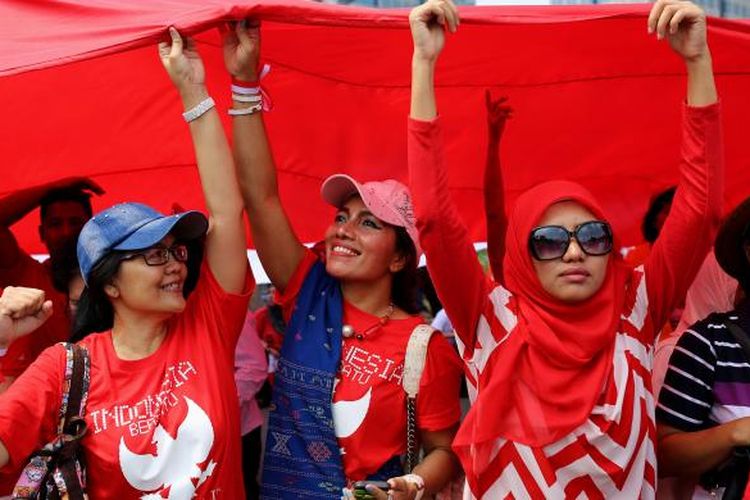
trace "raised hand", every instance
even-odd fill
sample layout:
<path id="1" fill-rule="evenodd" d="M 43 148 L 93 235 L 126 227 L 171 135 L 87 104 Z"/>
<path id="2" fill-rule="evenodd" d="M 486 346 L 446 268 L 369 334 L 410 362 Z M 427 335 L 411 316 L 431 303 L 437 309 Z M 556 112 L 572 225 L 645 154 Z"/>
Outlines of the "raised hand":
<path id="1" fill-rule="evenodd" d="M 161 42 L 158 45 L 159 56 L 170 78 L 180 93 L 190 92 L 195 89 L 203 89 L 205 85 L 205 71 L 201 58 L 196 50 L 194 41 L 188 38 L 186 43 L 174 27 L 169 27 L 171 43 Z"/>
<path id="2" fill-rule="evenodd" d="M 65 189 L 69 188 L 90 191 L 97 195 L 102 195 L 105 191 L 98 183 L 87 177 L 78 176 L 76 177 L 67 177 L 53 182 L 49 187 L 53 189 Z"/>
<path id="3" fill-rule="evenodd" d="M 512 109 L 508 102 L 508 96 L 501 96 L 497 98 L 493 98 L 489 89 L 485 90 L 485 103 L 487 114 L 488 131 L 492 139 L 499 140 L 504 130 L 506 120 L 512 117 Z"/>
<path id="4" fill-rule="evenodd" d="M 707 25 L 705 12 L 697 5 L 689 1 L 683 0 L 657 0 L 653 6 L 648 18 L 648 33 L 655 33 L 658 39 L 667 38 L 673 50 L 687 62 L 698 60 L 709 55 L 706 33 Z"/>
<path id="5" fill-rule="evenodd" d="M 445 42 L 445 28 L 452 33 L 456 31 L 459 24 L 459 17 L 457 8 L 451 0 L 429 0 L 423 4 L 412 9 L 409 19 L 414 45 L 414 56 L 428 60 L 435 60 L 442 50 Z"/>
<path id="6" fill-rule="evenodd" d="M 17 338 L 28 334 L 40 327 L 52 314 L 52 302 L 45 299 L 45 292 L 39 289 L 9 286 L 4 289 L 0 301 L 0 347 L 6 347 Z"/>
<path id="7" fill-rule="evenodd" d="M 225 65 L 229 73 L 234 77 L 243 81 L 254 82 L 258 80 L 258 67 L 260 55 L 260 23 L 252 20 L 238 22 L 230 29 L 223 31 L 223 49 Z"/>

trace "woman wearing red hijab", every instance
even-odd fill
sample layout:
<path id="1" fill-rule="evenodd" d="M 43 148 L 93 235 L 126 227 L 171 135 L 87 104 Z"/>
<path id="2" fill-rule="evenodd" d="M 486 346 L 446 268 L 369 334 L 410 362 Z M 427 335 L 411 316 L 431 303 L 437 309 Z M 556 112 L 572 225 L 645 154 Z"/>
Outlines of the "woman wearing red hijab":
<path id="1" fill-rule="evenodd" d="M 445 30 L 455 32 L 459 19 L 451 0 L 430 0 L 412 11 L 410 21 L 414 42 L 411 115 L 409 126 L 409 159 L 411 183 L 420 236 L 434 284 L 457 333 L 467 371 L 473 405 L 453 444 L 466 470 L 471 496 L 489 498 L 653 498 L 655 485 L 654 410 L 650 374 L 653 340 L 677 299 L 683 296 L 705 255 L 720 212 L 722 167 L 719 110 L 707 42 L 705 14 L 694 3 L 676 0 L 658 0 L 648 19 L 648 31 L 668 40 L 675 52 L 683 58 L 688 74 L 687 101 L 684 112 L 681 176 L 671 214 L 646 264 L 634 270 L 627 267 L 614 249 L 619 247 L 601 207 L 588 191 L 573 182 L 553 181 L 536 186 L 519 197 L 508 220 L 502 276 L 495 283 L 485 280 L 466 230 L 449 196 L 433 84 L 436 59 L 444 44 Z"/>

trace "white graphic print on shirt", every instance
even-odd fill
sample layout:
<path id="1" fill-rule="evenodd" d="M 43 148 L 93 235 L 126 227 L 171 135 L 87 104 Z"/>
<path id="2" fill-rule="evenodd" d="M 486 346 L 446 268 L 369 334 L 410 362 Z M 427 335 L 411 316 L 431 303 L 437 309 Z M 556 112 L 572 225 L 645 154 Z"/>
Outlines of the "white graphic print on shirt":
<path id="1" fill-rule="evenodd" d="M 346 346 L 342 354 L 340 375 L 358 383 L 361 385 L 375 385 L 371 378 L 376 377 L 380 379 L 400 385 L 403 371 L 403 363 L 398 363 L 393 359 L 376 353 L 372 353 L 366 349 L 356 345 Z"/>
<path id="2" fill-rule="evenodd" d="M 340 372 L 335 381 L 334 390 L 337 399 L 333 402 L 332 409 L 336 438 L 346 438 L 355 434 L 364 421 L 371 406 L 373 394 L 373 387 L 379 383 L 389 383 L 400 385 L 403 371 L 403 363 L 397 363 L 394 359 L 377 353 L 373 353 L 358 345 L 349 345 L 344 348 Z M 356 398 L 351 389 L 358 387 L 350 384 L 339 393 L 335 391 L 341 379 L 346 379 L 360 386 L 369 386 L 364 394 Z"/>
<path id="3" fill-rule="evenodd" d="M 365 418 L 369 409 L 372 391 L 371 386 L 361 398 L 352 401 L 342 400 L 333 403 L 332 410 L 335 429 L 336 438 L 345 438 L 350 436 L 358 430 Z M 339 379 L 335 379 L 337 384 Z"/>
<path id="4" fill-rule="evenodd" d="M 151 394 L 133 404 L 114 405 L 109 408 L 96 409 L 90 413 L 94 435 L 112 428 L 127 426 L 129 434 L 133 437 L 150 433 L 156 427 L 159 418 L 177 405 L 180 400 L 172 391 L 180 387 L 197 374 L 197 370 L 190 361 L 182 361 L 166 368 L 159 392 L 155 394 Z"/>
<path id="5" fill-rule="evenodd" d="M 161 493 L 169 488 L 168 500 L 191 500 L 197 489 L 212 473 L 217 464 L 211 459 L 205 469 L 201 469 L 199 465 L 207 460 L 214 441 L 214 430 L 211 422 L 205 411 L 188 397 L 182 396 L 188 408 L 185 418 L 178 428 L 175 439 L 159 424 L 154 431 L 152 441 L 156 446 L 156 455 L 147 454 L 141 455 L 131 452 L 126 445 L 124 436 L 120 438 L 119 451 L 119 461 L 124 476 L 130 485 L 142 492 L 154 492 L 141 496 L 141 500 L 163 499 Z"/>

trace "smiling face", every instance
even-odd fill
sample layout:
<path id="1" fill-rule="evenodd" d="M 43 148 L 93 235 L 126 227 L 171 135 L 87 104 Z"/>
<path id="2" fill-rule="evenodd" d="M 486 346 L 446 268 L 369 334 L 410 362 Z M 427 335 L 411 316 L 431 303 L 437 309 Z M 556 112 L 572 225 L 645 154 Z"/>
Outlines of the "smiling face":
<path id="1" fill-rule="evenodd" d="M 128 311 L 140 314 L 154 314 L 168 317 L 175 313 L 183 311 L 185 307 L 185 299 L 183 295 L 183 287 L 187 274 L 187 265 L 183 262 L 178 262 L 170 252 L 167 264 L 151 266 L 147 264 L 142 255 L 135 255 L 131 258 L 122 261 L 113 282 L 104 288 L 112 303 L 115 310 Z M 169 248 L 174 244 L 174 236 L 168 235 L 154 247 Z"/>
<path id="2" fill-rule="evenodd" d="M 374 281 L 397 272 L 403 268 L 405 259 L 396 250 L 396 233 L 393 227 L 383 222 L 372 214 L 364 204 L 359 196 L 352 196 L 342 206 L 335 215 L 333 224 L 327 229 L 325 237 L 326 247 L 326 268 L 329 274 L 343 281 Z"/>
<path id="3" fill-rule="evenodd" d="M 541 261 L 531 258 L 536 273 L 543 288 L 553 297 L 564 302 L 580 302 L 593 296 L 600 288 L 606 276 L 609 255 L 593 256 L 585 254 L 574 237 L 565 254 L 560 258 L 547 261 Z M 552 204 L 543 215 L 537 226 L 555 225 L 562 226 L 572 231 L 582 223 L 598 219 L 590 211 L 578 203 L 570 201 L 565 201 Z"/>

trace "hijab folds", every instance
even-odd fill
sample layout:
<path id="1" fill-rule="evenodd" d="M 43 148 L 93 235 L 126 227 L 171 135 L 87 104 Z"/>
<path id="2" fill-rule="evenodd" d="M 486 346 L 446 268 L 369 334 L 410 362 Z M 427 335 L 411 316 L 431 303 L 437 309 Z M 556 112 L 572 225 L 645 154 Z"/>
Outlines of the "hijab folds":
<path id="1" fill-rule="evenodd" d="M 455 442 L 458 453 L 472 465 L 475 480 L 491 463 L 498 450 L 497 439 L 502 438 L 535 447 L 541 447 L 558 441 L 586 421 L 600 396 L 611 371 L 616 335 L 624 305 L 625 288 L 630 272 L 616 252 L 610 254 L 605 278 L 599 290 L 591 297 L 582 302 L 568 303 L 556 299 L 544 290 L 536 274 L 528 247 L 530 231 L 537 226 L 547 208 L 560 201 L 574 201 L 586 208 L 598 219 L 606 220 L 603 211 L 590 193 L 578 184 L 566 181 L 550 181 L 532 188 L 518 198 L 508 221 L 503 271 L 504 285 L 513 295 L 509 306 L 517 315 L 517 322 L 506 340 L 491 354 L 494 359 L 486 367 L 494 372 L 484 377 L 485 382 Z"/>

